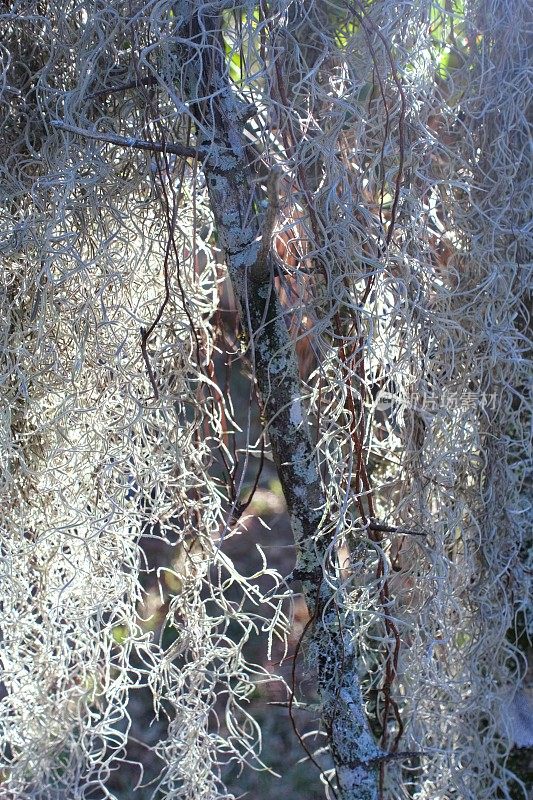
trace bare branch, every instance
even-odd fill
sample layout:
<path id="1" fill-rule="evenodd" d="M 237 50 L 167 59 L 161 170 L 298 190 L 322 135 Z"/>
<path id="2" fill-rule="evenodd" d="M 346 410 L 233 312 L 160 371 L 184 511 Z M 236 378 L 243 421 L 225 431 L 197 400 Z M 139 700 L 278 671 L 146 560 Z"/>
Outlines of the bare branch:
<path id="1" fill-rule="evenodd" d="M 390 526 L 371 520 L 368 524 L 368 529 L 378 532 L 389 533 L 400 535 L 423 536 L 421 537 L 427 536 L 427 532 L 419 531 L 392 526 Z"/>
<path id="2" fill-rule="evenodd" d="M 206 148 L 195 148 L 177 143 L 161 143 L 151 142 L 134 137 L 125 137 L 115 134 L 96 131 L 91 131 L 68 124 L 60 120 L 52 120 L 50 124 L 57 129 L 72 133 L 81 137 L 125 147 L 161 153 L 168 153 L 180 156 L 186 158 L 198 158 L 205 157 L 208 152 Z"/>
<path id="3" fill-rule="evenodd" d="M 153 86 L 157 84 L 157 78 L 150 76 L 138 80 L 134 80 L 115 86 L 104 88 L 91 93 L 86 96 L 86 100 L 94 99 L 115 93 L 123 92 L 143 86 Z"/>

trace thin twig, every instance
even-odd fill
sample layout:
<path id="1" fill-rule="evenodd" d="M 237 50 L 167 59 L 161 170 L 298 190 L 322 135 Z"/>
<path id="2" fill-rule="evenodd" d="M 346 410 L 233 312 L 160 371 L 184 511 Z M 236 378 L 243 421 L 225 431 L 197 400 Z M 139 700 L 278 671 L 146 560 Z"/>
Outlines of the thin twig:
<path id="1" fill-rule="evenodd" d="M 208 155 L 206 148 L 196 148 L 176 143 L 161 143 L 151 142 L 133 137 L 125 137 L 110 133 L 106 133 L 98 131 L 92 131 L 68 124 L 60 120 L 53 120 L 50 124 L 55 128 L 69 132 L 82 137 L 105 142 L 115 145 L 154 152 L 174 154 L 186 158 L 198 158 Z"/>
<path id="2" fill-rule="evenodd" d="M 98 90 L 87 95 L 86 100 L 94 99 L 98 97 L 114 93 L 123 92 L 132 89 L 139 88 L 142 86 L 152 86 L 157 84 L 157 79 L 151 75 L 140 80 L 135 80 L 122 84 Z"/>
<path id="3" fill-rule="evenodd" d="M 417 531 L 391 526 L 385 525 L 371 520 L 368 524 L 368 528 L 373 531 L 388 533 L 392 533 L 400 535 L 427 536 L 427 532 Z"/>
<path id="4" fill-rule="evenodd" d="M 154 373 L 147 350 L 147 344 L 149 336 L 149 332 L 143 327 L 141 327 L 141 351 L 147 370 L 149 379 L 153 389 L 155 398 L 157 401 L 159 398 L 159 391 Z"/>

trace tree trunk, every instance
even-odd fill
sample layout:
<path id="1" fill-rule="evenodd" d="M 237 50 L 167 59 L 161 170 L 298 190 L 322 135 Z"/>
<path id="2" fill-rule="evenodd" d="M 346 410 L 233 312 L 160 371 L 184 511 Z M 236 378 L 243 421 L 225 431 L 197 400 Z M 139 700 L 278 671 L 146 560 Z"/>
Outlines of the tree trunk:
<path id="1" fill-rule="evenodd" d="M 274 265 L 269 241 L 262 242 L 262 224 L 266 238 L 270 238 L 269 225 L 255 211 L 251 169 L 247 160 L 242 127 L 251 110 L 236 97 L 225 77 L 220 17 L 195 14 L 185 35 L 193 41 L 203 38 L 199 51 L 185 46 L 179 54 L 187 64 L 188 101 L 197 119 L 198 145 L 210 151 L 203 165 L 220 242 L 224 251 L 230 278 L 238 301 L 243 327 L 248 331 L 255 377 L 274 459 L 289 511 L 298 556 L 293 578 L 301 580 L 306 604 L 313 623 L 310 650 L 311 659 L 316 665 L 322 709 L 322 723 L 327 733 L 337 776 L 338 795 L 341 800 L 375 800 L 377 796 L 377 769 L 383 754 L 376 745 L 366 720 L 350 626 L 344 627 L 345 612 L 339 605 L 338 596 L 324 573 L 324 564 L 335 561 L 331 537 L 320 531 L 325 502 L 303 403 L 294 348 L 274 284 Z M 209 98 L 200 102 L 197 97 Z"/>

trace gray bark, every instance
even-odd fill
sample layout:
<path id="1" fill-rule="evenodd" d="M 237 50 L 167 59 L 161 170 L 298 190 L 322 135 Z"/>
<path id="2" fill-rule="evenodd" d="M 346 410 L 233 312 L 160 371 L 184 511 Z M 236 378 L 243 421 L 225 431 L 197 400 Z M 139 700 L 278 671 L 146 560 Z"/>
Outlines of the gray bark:
<path id="1" fill-rule="evenodd" d="M 383 756 L 369 729 L 362 700 L 356 659 L 350 630 L 342 628 L 345 617 L 334 588 L 325 576 L 323 565 L 331 558 L 329 537 L 320 532 L 324 506 L 324 498 L 314 450 L 302 400 L 296 357 L 273 280 L 273 259 L 269 248 L 262 246 L 262 220 L 254 211 L 252 177 L 246 153 L 242 129 L 249 110 L 235 95 L 225 77 L 219 17 L 195 13 L 183 28 L 183 46 L 178 57 L 185 57 L 188 67 L 186 98 L 197 120 L 198 148 L 209 153 L 203 164 L 212 208 L 232 284 L 239 306 L 244 328 L 248 330 L 256 380 L 273 456 L 288 507 L 297 553 L 297 563 L 293 575 L 301 581 L 312 624 L 310 653 L 317 670 L 323 725 L 327 733 L 336 771 L 339 800 L 377 800 L 377 766 Z M 205 46 L 194 51 L 186 46 L 187 38 L 195 40 L 202 35 Z M 197 102 L 197 97 L 209 97 L 207 101 Z"/>

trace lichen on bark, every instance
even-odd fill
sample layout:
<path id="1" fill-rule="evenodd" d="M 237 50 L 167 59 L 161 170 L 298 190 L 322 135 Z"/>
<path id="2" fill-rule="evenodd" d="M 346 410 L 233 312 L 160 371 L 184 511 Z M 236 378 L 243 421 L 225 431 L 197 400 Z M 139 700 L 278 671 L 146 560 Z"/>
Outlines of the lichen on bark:
<path id="1" fill-rule="evenodd" d="M 314 656 L 322 709 L 322 724 L 328 735 L 337 778 L 337 792 L 340 800 L 377 800 L 377 766 L 381 754 L 367 724 L 350 630 L 344 630 L 345 614 L 334 586 L 325 574 L 326 564 L 331 561 L 331 536 L 327 534 L 325 500 L 303 402 L 294 345 L 284 319 L 283 309 L 274 284 L 274 263 L 272 253 L 267 251 L 265 262 L 260 245 L 263 219 L 250 209 L 262 207 L 253 203 L 253 177 L 246 157 L 242 126 L 242 105 L 228 83 L 221 48 L 215 45 L 220 33 L 220 17 L 213 12 L 213 16 L 203 13 L 201 22 L 193 15 L 189 21 L 189 36 L 193 39 L 201 30 L 213 39 L 213 48 L 206 47 L 203 52 L 212 52 L 208 70 L 198 54 L 186 53 L 189 68 L 196 62 L 197 78 L 193 83 L 203 101 L 192 95 L 186 98 L 197 116 L 200 145 L 214 151 L 203 163 L 212 208 L 229 274 L 238 303 L 243 327 L 248 333 L 255 378 L 274 460 L 287 504 L 296 546 L 297 560 L 294 576 L 299 576 L 312 624 L 310 651 Z"/>

